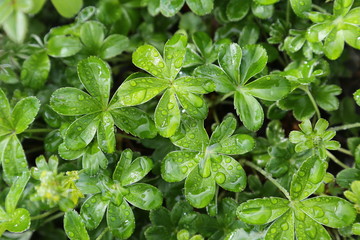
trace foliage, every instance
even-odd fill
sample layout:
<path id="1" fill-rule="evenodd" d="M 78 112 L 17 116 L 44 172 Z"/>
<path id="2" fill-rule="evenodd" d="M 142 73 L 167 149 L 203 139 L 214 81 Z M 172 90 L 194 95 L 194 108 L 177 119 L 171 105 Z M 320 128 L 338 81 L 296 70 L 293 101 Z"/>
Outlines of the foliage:
<path id="1" fill-rule="evenodd" d="M 121 0 L 0 0 L 0 239 L 97 239 L 169 240 L 328 239 L 355 239 L 360 233 L 360 145 L 358 108 L 360 104 L 359 64 L 360 36 L 360 0 L 288 0 Z"/>

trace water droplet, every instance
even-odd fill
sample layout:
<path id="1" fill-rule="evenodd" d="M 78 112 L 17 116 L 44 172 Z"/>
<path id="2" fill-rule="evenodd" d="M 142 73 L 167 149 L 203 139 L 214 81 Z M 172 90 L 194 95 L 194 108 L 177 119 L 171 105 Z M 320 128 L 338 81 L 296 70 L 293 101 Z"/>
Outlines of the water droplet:
<path id="1" fill-rule="evenodd" d="M 303 171 L 299 171 L 299 176 L 303 177 L 304 175 L 305 177 L 305 172 Z"/>
<path id="2" fill-rule="evenodd" d="M 164 64 L 161 62 L 157 65 L 161 68 L 164 68 Z"/>
<path id="3" fill-rule="evenodd" d="M 221 184 L 225 182 L 226 178 L 225 174 L 224 174 L 220 172 L 219 172 L 217 173 L 216 173 L 215 177 L 215 181 L 219 184 Z"/>
<path id="4" fill-rule="evenodd" d="M 186 166 L 182 166 L 181 168 L 181 172 L 185 174 L 188 170 L 188 167 Z"/>
<path id="5" fill-rule="evenodd" d="M 285 223 L 281 224 L 281 228 L 284 232 L 285 231 L 289 229 L 289 227 L 288 223 Z"/>
<path id="6" fill-rule="evenodd" d="M 189 134 L 189 138 L 194 139 L 195 137 L 195 135 L 193 134 Z"/>
<path id="7" fill-rule="evenodd" d="M 300 5 L 303 6 L 306 4 L 302 1 L 300 1 Z"/>
<path id="8" fill-rule="evenodd" d="M 302 187 L 299 183 L 295 183 L 293 186 L 293 190 L 296 192 L 300 192 L 302 188 Z"/>
<path id="9" fill-rule="evenodd" d="M 78 100 L 82 101 L 83 99 L 84 101 L 84 96 L 82 95 L 78 95 Z"/>
<path id="10" fill-rule="evenodd" d="M 131 86 L 135 87 L 137 84 L 135 81 L 131 80 L 130 83 Z"/>
<path id="11" fill-rule="evenodd" d="M 83 129 L 81 127 L 77 127 L 77 130 L 80 131 Z"/>
<path id="12" fill-rule="evenodd" d="M 230 163 L 231 161 L 231 159 L 230 158 L 226 158 L 225 161 L 226 163 Z"/>
<path id="13" fill-rule="evenodd" d="M 272 228 L 270 232 L 273 234 L 277 232 L 277 229 L 276 228 Z"/>
<path id="14" fill-rule="evenodd" d="M 170 110 L 174 108 L 174 104 L 170 102 L 169 104 L 168 102 L 167 108 Z"/>
<path id="15" fill-rule="evenodd" d="M 329 222 L 330 221 L 326 218 L 325 217 L 322 221 L 324 224 L 328 224 Z"/>
<path id="16" fill-rule="evenodd" d="M 129 211 L 125 211 L 125 215 L 128 215 L 126 216 L 130 215 L 130 212 Z"/>
<path id="17" fill-rule="evenodd" d="M 319 218 L 324 216 L 324 212 L 320 207 L 316 206 L 313 207 L 313 212 L 315 216 L 315 217 Z"/>
<path id="18" fill-rule="evenodd" d="M 163 114 L 161 115 L 167 115 L 168 112 L 165 110 L 164 109 L 161 113 Z"/>
<path id="19" fill-rule="evenodd" d="M 74 237 L 74 233 L 72 232 L 68 232 L 68 236 L 70 237 Z"/>
<path id="20" fill-rule="evenodd" d="M 277 204 L 278 202 L 278 200 L 274 198 L 271 198 L 271 203 L 273 204 Z"/>
<path id="21" fill-rule="evenodd" d="M 231 170 L 233 169 L 233 166 L 229 165 L 231 166 L 227 166 L 229 167 L 226 169 Z"/>

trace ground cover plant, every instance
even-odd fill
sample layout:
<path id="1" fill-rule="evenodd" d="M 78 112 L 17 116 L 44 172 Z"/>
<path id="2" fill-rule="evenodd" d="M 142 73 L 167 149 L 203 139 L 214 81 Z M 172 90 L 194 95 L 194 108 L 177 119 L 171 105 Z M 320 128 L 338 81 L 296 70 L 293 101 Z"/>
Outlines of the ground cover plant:
<path id="1" fill-rule="evenodd" d="M 354 0 L 129 0 L 0 0 L 0 239 L 98 240 L 103 239 L 162 240 L 296 240 L 358 239 L 360 232 L 360 71 L 360 0 Z"/>

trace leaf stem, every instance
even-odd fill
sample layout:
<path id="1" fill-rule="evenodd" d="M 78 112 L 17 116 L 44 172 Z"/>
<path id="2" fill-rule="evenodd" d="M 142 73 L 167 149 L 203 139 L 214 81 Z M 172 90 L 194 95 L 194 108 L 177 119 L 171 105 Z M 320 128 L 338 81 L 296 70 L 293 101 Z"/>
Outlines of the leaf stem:
<path id="1" fill-rule="evenodd" d="M 312 8 L 313 8 L 323 13 L 328 13 L 325 9 L 315 4 L 312 4 Z"/>
<path id="2" fill-rule="evenodd" d="M 65 213 L 63 212 L 59 212 L 59 213 L 52 216 L 45 220 L 42 224 L 45 224 L 58 218 L 63 216 Z"/>
<path id="3" fill-rule="evenodd" d="M 286 198 L 290 200 L 291 198 L 287 190 L 282 186 L 281 186 L 279 182 L 275 180 L 272 176 L 261 168 L 256 165 L 253 163 L 249 161 L 245 160 L 244 163 L 246 165 L 254 169 L 260 173 L 269 180 L 284 194 Z"/>
<path id="4" fill-rule="evenodd" d="M 230 92 L 222 96 L 222 99 L 221 97 L 220 102 L 224 101 L 224 100 L 233 95 L 234 95 L 235 92 L 233 91 L 231 92 Z"/>
<path id="5" fill-rule="evenodd" d="M 104 229 L 100 234 L 95 240 L 99 240 L 103 238 L 102 237 L 106 234 L 109 229 L 107 226 L 105 229 L 104 227 Z"/>
<path id="6" fill-rule="evenodd" d="M 47 212 L 31 217 L 31 220 L 38 220 L 46 217 L 56 212 L 57 210 L 58 212 L 58 209 L 54 209 L 52 210 L 51 210 Z"/>
<path id="7" fill-rule="evenodd" d="M 354 156 L 353 155 L 351 152 L 351 151 L 348 150 L 343 148 L 340 148 L 336 150 L 338 150 L 338 151 L 348 155 L 350 156 Z"/>
<path id="8" fill-rule="evenodd" d="M 346 169 L 349 168 L 351 168 L 340 161 L 340 160 L 335 157 L 332 153 L 327 150 L 326 151 L 327 156 L 337 164 L 342 167 Z"/>
<path id="9" fill-rule="evenodd" d="M 304 91 L 305 91 L 309 98 L 314 108 L 318 118 L 319 120 L 321 117 L 320 111 L 319 109 L 314 98 L 308 88 L 308 86 L 303 86 L 305 87 L 299 87 Z"/>
<path id="10" fill-rule="evenodd" d="M 286 22 L 289 26 L 290 22 L 290 1 L 287 1 L 286 12 Z"/>
<path id="11" fill-rule="evenodd" d="M 140 141 L 139 140 L 138 138 L 127 135 L 126 134 L 116 133 L 116 136 L 123 138 L 132 140 L 136 141 Z"/>
<path id="12" fill-rule="evenodd" d="M 348 129 L 360 127 L 360 123 L 353 123 L 351 124 L 347 124 L 339 126 L 329 128 L 328 130 L 333 131 L 335 131 L 348 130 Z"/>
<path id="13" fill-rule="evenodd" d="M 28 129 L 23 132 L 27 133 L 47 133 L 52 131 L 55 129 L 51 129 L 44 128 L 40 129 Z"/>

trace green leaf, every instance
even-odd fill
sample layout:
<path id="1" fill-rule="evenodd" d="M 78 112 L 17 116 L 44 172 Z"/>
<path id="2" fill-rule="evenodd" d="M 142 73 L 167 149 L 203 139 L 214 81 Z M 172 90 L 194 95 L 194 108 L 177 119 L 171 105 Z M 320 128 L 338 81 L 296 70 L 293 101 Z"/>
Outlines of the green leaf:
<path id="1" fill-rule="evenodd" d="M 108 162 L 107 158 L 104 154 L 100 149 L 98 143 L 95 141 L 89 145 L 83 155 L 82 162 L 82 167 L 85 171 L 87 173 L 90 175 L 95 175 L 99 173 L 99 168 L 106 169 Z"/>
<path id="2" fill-rule="evenodd" d="M 242 191 L 246 186 L 247 181 L 246 178 L 246 174 L 242 167 L 241 167 L 240 163 L 231 157 L 223 155 L 221 155 L 222 160 L 219 164 L 219 169 L 215 175 L 215 179 L 216 183 L 220 185 L 223 188 L 229 191 L 238 192 Z M 216 165 L 213 163 L 213 168 L 218 165 Z"/>
<path id="3" fill-rule="evenodd" d="M 164 57 L 167 68 L 169 72 L 167 73 L 170 75 L 166 75 L 165 78 L 174 79 L 175 79 L 179 72 L 183 64 L 184 59 L 185 57 L 187 40 L 187 36 L 182 34 L 174 34 L 174 36 L 167 41 L 164 47 Z M 160 65 L 160 63 L 157 64 Z"/>
<path id="4" fill-rule="evenodd" d="M 246 128 L 252 131 L 256 131 L 260 128 L 262 124 L 264 119 L 264 115 L 262 107 L 258 101 L 252 96 L 251 95 L 244 92 L 236 91 L 234 97 L 234 104 L 238 115 Z"/>
<path id="5" fill-rule="evenodd" d="M 73 17 L 79 12 L 83 5 L 83 0 L 51 0 L 51 1 L 56 9 L 59 13 L 61 15 L 66 18 L 71 18 Z"/>
<path id="6" fill-rule="evenodd" d="M 13 11 L 6 19 L 3 24 L 3 28 L 7 36 L 13 41 L 17 43 L 23 43 L 25 39 L 27 33 L 28 27 L 28 19 L 26 15 L 21 11 Z"/>
<path id="7" fill-rule="evenodd" d="M 208 58 L 211 58 L 213 54 L 213 44 L 212 40 L 207 33 L 203 32 L 195 32 L 192 36 L 193 43 L 194 43 L 196 47 L 199 51 L 205 60 L 205 61 L 209 61 Z"/>
<path id="8" fill-rule="evenodd" d="M 360 179 L 360 170 L 355 168 L 349 168 L 341 171 L 337 174 L 336 179 L 337 185 L 338 183 L 340 187 L 345 188 L 350 188 L 350 184 L 354 181 Z"/>
<path id="9" fill-rule="evenodd" d="M 124 51 L 127 50 L 130 43 L 128 38 L 125 36 L 118 34 L 113 34 L 106 38 L 103 42 L 99 51 L 99 56 L 103 59 L 109 59 L 114 57 L 120 54 Z"/>
<path id="10" fill-rule="evenodd" d="M 100 147 L 104 152 L 109 153 L 113 153 L 115 150 L 116 141 L 115 137 L 114 128 L 114 120 L 112 116 L 109 112 L 103 112 L 99 122 L 98 130 L 97 135 L 97 139 Z"/>
<path id="11" fill-rule="evenodd" d="M 137 78 L 127 81 L 123 82 L 115 94 L 110 104 L 113 108 L 121 106 L 132 106 L 141 104 L 146 102 L 153 98 L 169 86 L 169 81 L 162 79 L 158 79 L 151 77 L 140 77 L 142 78 Z"/>
<path id="12" fill-rule="evenodd" d="M 327 166 L 327 162 L 320 160 L 317 155 L 313 155 L 303 162 L 299 169 L 295 174 L 291 183 L 290 191 L 290 195 L 293 200 L 300 200 L 304 199 L 309 196 L 318 189 L 321 184 L 324 177 L 326 173 Z"/>
<path id="13" fill-rule="evenodd" d="M 103 43 L 105 36 L 105 26 L 101 23 L 97 21 L 88 21 L 83 24 L 82 25 L 80 29 L 80 38 L 82 42 L 91 52 L 96 53 Z"/>
<path id="14" fill-rule="evenodd" d="M 324 52 L 326 56 L 327 57 L 331 60 L 334 60 L 340 57 L 341 53 L 343 52 L 344 46 L 344 35 L 342 31 L 338 31 L 338 29 L 334 28 L 329 34 L 325 40 L 324 45 Z"/>
<path id="15" fill-rule="evenodd" d="M 352 24 L 358 24 L 358 17 L 360 13 L 360 8 L 358 7 L 351 9 L 348 14 L 347 13 L 345 17 L 344 15 L 344 22 Z M 1 24 L 1 20 L 0 22 Z"/>
<path id="16" fill-rule="evenodd" d="M 65 159 L 66 160 L 74 160 L 82 156 L 84 153 L 86 149 L 75 150 L 71 150 L 67 148 L 64 142 L 58 146 L 58 152 L 61 158 Z"/>
<path id="17" fill-rule="evenodd" d="M 16 206 L 23 192 L 30 177 L 30 173 L 29 171 L 25 171 L 19 176 L 15 179 L 6 197 L 5 202 L 5 208 L 7 213 L 12 213 L 16 210 Z"/>
<path id="18" fill-rule="evenodd" d="M 253 1 L 251 7 L 251 8 L 253 15 L 261 19 L 268 19 L 272 17 L 274 12 L 274 6 L 272 5 L 262 5 L 257 2 L 258 1 Z"/>
<path id="19" fill-rule="evenodd" d="M 84 222 L 83 221 L 78 213 L 74 210 L 65 213 L 64 220 L 64 229 L 66 233 L 67 236 L 72 240 L 90 240 L 90 238 L 85 228 Z"/>
<path id="20" fill-rule="evenodd" d="M 131 150 L 129 149 L 124 149 L 126 150 L 122 151 L 121 155 L 114 172 L 113 175 L 113 180 L 115 180 L 119 182 L 121 182 L 122 175 L 126 173 L 123 173 L 127 170 L 130 165 L 132 161 L 133 154 Z"/>
<path id="21" fill-rule="evenodd" d="M 29 211 L 23 208 L 17 208 L 11 215 L 10 213 L 10 218 L 11 220 L 6 223 L 6 227 L 8 231 L 13 232 L 22 232 L 27 230 L 28 229 L 29 229 L 31 223 Z"/>
<path id="22" fill-rule="evenodd" d="M 242 51 L 239 45 L 235 43 L 231 43 L 233 44 L 224 44 L 224 45 L 220 47 L 218 58 L 219 63 L 221 67 L 226 73 L 229 77 L 232 80 L 233 84 L 239 84 L 240 82 L 240 75 L 239 71 L 242 58 Z"/>
<path id="23" fill-rule="evenodd" d="M 212 134 L 210 140 L 210 145 L 212 145 L 219 142 L 224 139 L 226 139 L 231 136 L 234 132 L 236 128 L 237 122 L 235 118 L 232 114 L 228 114 L 223 120 L 215 129 Z"/>
<path id="24" fill-rule="evenodd" d="M 240 68 L 241 79 L 241 83 L 244 84 L 252 77 L 259 73 L 260 72 L 265 68 L 268 58 L 266 51 L 262 46 L 258 45 L 246 45 L 242 50 L 242 60 Z"/>
<path id="25" fill-rule="evenodd" d="M 128 194 L 124 196 L 127 201 L 138 208 L 145 210 L 149 210 L 154 209 L 162 205 L 162 193 L 155 187 L 151 185 L 142 183 L 138 183 L 127 186 L 126 189 L 130 191 L 129 192 Z"/>
<path id="26" fill-rule="evenodd" d="M 48 56 L 45 51 L 40 51 L 42 52 L 32 54 L 29 58 L 25 60 L 22 66 L 21 73 L 21 80 L 24 85 L 31 88 L 35 89 L 39 89 L 43 87 L 48 77 L 50 69 L 50 61 Z"/>
<path id="27" fill-rule="evenodd" d="M 220 144 L 221 148 L 215 150 L 216 152 L 224 154 L 231 155 L 243 154 L 248 152 L 252 150 L 255 146 L 255 141 L 251 136 L 244 134 L 237 134 L 220 141 Z"/>
<path id="28" fill-rule="evenodd" d="M 333 111 L 338 109 L 339 107 L 339 101 L 336 96 L 341 94 L 342 90 L 340 86 L 334 85 L 322 85 L 322 86 L 315 88 L 312 89 L 312 92 L 317 104 L 323 109 L 327 111 Z"/>
<path id="29" fill-rule="evenodd" d="M 110 112 L 114 119 L 115 124 L 118 128 L 141 138 L 154 138 L 157 134 L 157 130 L 154 123 L 152 119 L 148 114 L 141 110 L 137 108 L 133 107 L 125 107 L 117 109 L 112 109 Z"/>
<path id="30" fill-rule="evenodd" d="M 58 88 L 52 95 L 50 100 L 50 104 L 53 110 L 62 115 L 71 116 L 81 115 L 93 113 L 101 111 L 101 106 L 98 101 L 88 94 L 76 88 L 67 87 L 63 88 Z"/>
<path id="31" fill-rule="evenodd" d="M 54 36 L 50 38 L 46 45 L 47 51 L 48 54 L 53 57 L 57 57 L 61 58 L 68 57 L 72 56 L 79 52 L 82 48 L 82 45 L 79 38 L 73 36 L 57 35 L 59 36 Z"/>
<path id="32" fill-rule="evenodd" d="M 174 227 L 172 226 L 172 222 L 169 210 L 163 207 L 160 207 L 150 211 L 149 217 L 152 224 L 156 226 L 164 226 L 170 229 L 170 228 Z"/>
<path id="33" fill-rule="evenodd" d="M 295 212 L 295 227 L 296 235 L 297 239 L 302 239 L 300 238 L 307 239 L 316 240 L 320 239 L 325 240 L 330 240 L 331 238 L 328 232 L 318 223 L 313 220 L 300 210 L 299 210 Z"/>
<path id="34" fill-rule="evenodd" d="M 106 201 L 102 200 L 102 198 L 101 194 L 97 194 L 90 197 L 85 201 L 81 207 L 80 212 L 81 217 L 85 220 L 85 224 L 86 228 L 91 230 L 97 228 L 101 221 L 104 215 L 105 211 L 109 204 L 109 202 L 107 199 Z"/>
<path id="35" fill-rule="evenodd" d="M 200 66 L 194 70 L 194 75 L 198 77 L 205 78 L 212 80 L 216 86 L 215 89 L 217 92 L 226 93 L 236 90 L 232 81 L 226 74 L 222 69 L 215 65 L 211 64 L 207 64 L 205 65 Z"/>
<path id="36" fill-rule="evenodd" d="M 290 83 L 283 77 L 275 75 L 269 75 L 260 78 L 246 85 L 241 90 L 253 96 L 264 100 L 271 101 L 276 101 L 286 96 L 290 91 Z"/>
<path id="37" fill-rule="evenodd" d="M 357 214 L 355 209 L 352 204 L 345 200 L 341 198 L 330 196 L 321 196 L 302 201 L 301 204 L 300 209 L 313 219 L 318 222 L 324 225 L 334 228 L 341 228 L 349 225 L 353 223 Z"/>
<path id="38" fill-rule="evenodd" d="M 14 10 L 11 0 L 4 0 L 0 2 L 0 25 L 11 15 Z"/>
<path id="39" fill-rule="evenodd" d="M 11 110 L 9 102 L 5 94 L 1 88 L 0 89 L 0 115 L 2 116 L 0 119 L 0 136 L 6 135 L 6 134 L 11 132 L 13 128 L 12 123 L 11 114 Z"/>
<path id="40" fill-rule="evenodd" d="M 345 42 L 352 47 L 358 49 L 360 49 L 360 40 L 359 42 L 358 37 L 360 34 L 360 28 L 355 25 L 349 24 L 345 24 L 343 31 Z M 360 8 L 357 9 L 359 9 L 358 14 L 360 14 Z"/>
<path id="41" fill-rule="evenodd" d="M 211 92 L 215 90 L 215 86 L 212 80 L 211 80 L 207 78 L 202 78 L 196 77 L 198 78 L 190 77 L 183 77 L 176 79 L 173 84 L 176 90 L 180 92 L 184 91 L 196 94 L 205 94 Z"/>
<path id="42" fill-rule="evenodd" d="M 165 156 L 165 157 L 162 162 L 161 170 L 162 178 L 167 181 L 170 182 L 177 182 L 181 181 L 186 178 L 193 169 L 197 166 L 196 157 L 198 153 L 197 152 L 183 151 L 174 151 L 169 153 Z"/>
<path id="43" fill-rule="evenodd" d="M 178 131 L 171 139 L 174 145 L 183 148 L 197 151 L 201 151 L 207 146 L 209 142 L 209 138 L 207 133 L 204 127 L 204 122 L 200 120 L 197 120 L 192 118 L 187 115 L 183 115 L 182 118 L 182 122 L 181 126 Z"/>
<path id="44" fill-rule="evenodd" d="M 268 229 L 264 240 L 283 239 L 293 240 L 295 236 L 294 221 L 294 216 L 293 211 L 289 210 L 275 221 L 274 222 Z"/>
<path id="45" fill-rule="evenodd" d="M 306 33 L 306 37 L 309 42 L 319 42 L 326 38 L 330 32 L 334 29 L 334 27 L 333 25 L 328 23 L 329 22 L 323 22 L 325 23 L 320 23 L 313 25 L 310 27 L 308 29 Z"/>
<path id="46" fill-rule="evenodd" d="M 136 49 L 132 56 L 132 61 L 134 65 L 148 72 L 152 75 L 156 77 L 165 79 L 169 77 L 169 70 L 163 59 L 160 54 L 156 48 L 150 45 L 143 45 Z"/>
<path id="47" fill-rule="evenodd" d="M 211 13 L 212 10 L 214 6 L 214 0 L 186 0 L 187 5 L 188 5 L 192 12 L 193 12 L 196 14 L 202 16 Z"/>
<path id="48" fill-rule="evenodd" d="M 138 157 L 128 166 L 126 168 L 124 172 L 122 173 L 120 182 L 122 186 L 125 186 L 139 181 L 145 177 L 151 170 L 153 166 L 153 163 L 151 159 L 147 157 Z"/>
<path id="49" fill-rule="evenodd" d="M 185 0 L 170 0 L 172 1 L 164 0 L 160 0 L 160 10 L 163 15 L 167 17 L 171 17 L 175 15 L 181 9 L 185 2 Z"/>
<path id="50" fill-rule="evenodd" d="M 246 0 L 244 1 L 234 0 L 230 0 L 226 7 L 226 15 L 229 20 L 234 22 L 242 20 L 248 13 L 250 9 L 250 1 Z"/>
<path id="51" fill-rule="evenodd" d="M 93 139 L 98 127 L 99 121 L 99 116 L 98 112 L 93 114 L 86 115 L 84 116 L 79 118 L 72 123 L 67 130 L 65 134 L 65 141 L 66 147 L 72 150 L 79 150 L 86 147 L 92 140 Z"/>
<path id="52" fill-rule="evenodd" d="M 207 116 L 208 110 L 207 105 L 205 101 L 201 96 L 194 94 L 193 93 L 179 90 L 176 90 L 176 95 L 181 105 L 187 114 L 188 114 L 192 117 L 198 119 L 205 119 Z"/>
<path id="53" fill-rule="evenodd" d="M 333 10 L 333 14 L 336 16 L 344 16 L 348 13 L 351 8 L 351 7 L 353 4 L 354 0 L 335 0 L 334 3 Z"/>
<path id="54" fill-rule="evenodd" d="M 200 168 L 196 167 L 190 173 L 185 182 L 185 196 L 191 205 L 197 208 L 202 208 L 208 205 L 214 197 L 216 188 L 215 183 L 213 176 L 212 176 L 205 178 L 201 177 L 199 173 L 199 169 Z"/>
<path id="55" fill-rule="evenodd" d="M 246 202 L 241 204 L 237 209 L 237 214 L 238 218 L 246 223 L 251 224 L 263 224 L 271 222 L 282 215 L 289 210 L 289 205 L 288 207 L 289 202 L 288 200 L 276 197 L 269 197 L 271 198 L 266 198 L 250 200 Z"/>
<path id="56" fill-rule="evenodd" d="M 81 61 L 80 61 L 77 67 L 78 73 L 80 80 L 88 92 L 96 99 L 101 103 L 103 107 L 107 106 L 109 99 L 110 90 L 112 78 L 111 80 L 111 70 L 108 64 L 99 58 L 95 57 L 90 57 Z"/>
<path id="57" fill-rule="evenodd" d="M 179 127 L 180 123 L 180 112 L 176 98 L 174 93 L 172 89 L 168 89 L 163 95 L 160 100 L 155 110 L 154 116 L 155 124 L 159 132 L 159 134 L 165 137 L 169 137 L 175 134 L 175 133 Z"/>
<path id="58" fill-rule="evenodd" d="M 12 112 L 12 114 L 13 124 L 17 134 L 21 133 L 27 129 L 29 125 L 33 122 L 38 112 L 40 107 L 40 103 L 38 99 L 35 97 L 26 97 L 19 101 L 15 106 Z"/>
<path id="59" fill-rule="evenodd" d="M 4 173 L 3 178 L 9 185 L 13 183 L 18 177 L 25 172 L 28 172 L 28 165 L 24 151 L 20 142 L 16 135 L 11 135 L 11 136 L 0 142 L 1 145 L 0 148 L 4 150 L 1 154 L 2 166 Z"/>
<path id="60" fill-rule="evenodd" d="M 119 206 L 114 205 L 116 204 L 110 203 L 109 207 L 107 211 L 107 224 L 110 230 L 115 237 L 122 239 L 126 239 L 130 237 L 134 231 L 135 227 L 135 220 L 132 209 L 131 208 L 126 201 L 122 201 L 121 205 Z"/>
<path id="61" fill-rule="evenodd" d="M 310 11 L 312 7 L 312 0 L 300 0 L 302 1 L 294 0 L 290 0 L 291 6 L 295 14 L 300 17 L 305 18 L 307 17 L 306 13 Z"/>

